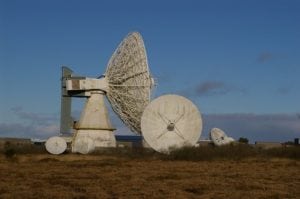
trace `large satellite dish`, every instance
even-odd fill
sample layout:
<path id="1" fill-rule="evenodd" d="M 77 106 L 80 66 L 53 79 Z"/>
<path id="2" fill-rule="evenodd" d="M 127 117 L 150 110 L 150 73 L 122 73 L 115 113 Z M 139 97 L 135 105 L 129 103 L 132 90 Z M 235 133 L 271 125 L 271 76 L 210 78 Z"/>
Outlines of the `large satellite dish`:
<path id="1" fill-rule="evenodd" d="M 157 98 L 150 103 L 146 108 L 143 113 L 141 123 L 141 127 L 143 134 L 144 138 L 149 145 L 155 150 L 162 153 L 169 153 L 173 149 L 180 148 L 184 146 L 194 146 L 200 138 L 202 127 L 202 121 L 200 113 L 195 105 L 189 100 L 181 96 L 175 95 L 165 95 Z"/>
<path id="2" fill-rule="evenodd" d="M 229 144 L 235 141 L 234 140 L 232 137 L 228 137 L 224 131 L 218 128 L 212 128 L 210 132 L 210 135 L 211 139 L 216 146 L 220 146 Z"/>
<path id="3" fill-rule="evenodd" d="M 141 127 L 140 129 L 141 118 L 144 108 L 149 104 L 150 100 L 151 89 L 154 84 L 153 79 L 150 74 L 143 40 L 141 36 L 138 32 L 132 32 L 121 42 L 109 61 L 107 67 L 106 72 L 98 78 L 90 78 L 82 76 L 74 76 L 73 71 L 66 67 L 63 67 L 62 74 L 62 89 L 61 112 L 61 135 L 66 136 L 70 135 L 70 129 L 74 129 L 75 133 L 74 144 L 72 144 L 72 152 L 88 153 L 92 151 L 94 147 L 116 147 L 116 141 L 113 132 L 114 130 L 109 119 L 108 112 L 104 100 L 104 96 L 107 96 L 112 108 L 120 118 L 131 130 L 137 134 L 141 134 Z M 87 98 L 85 106 L 81 114 L 79 121 L 75 123 L 71 116 L 71 97 L 83 97 Z M 89 137 L 94 143 L 90 143 Z"/>
<path id="4" fill-rule="evenodd" d="M 150 100 L 151 88 L 154 83 L 149 72 L 145 47 L 144 48 L 144 43 L 140 34 L 135 32 L 128 35 L 118 47 L 112 56 L 109 62 L 105 73 L 108 85 L 107 97 L 111 104 L 113 109 L 120 117 L 123 122 L 131 129 L 138 134 L 141 134 L 141 128 L 140 126 L 141 118 L 144 108 L 149 104 Z"/>

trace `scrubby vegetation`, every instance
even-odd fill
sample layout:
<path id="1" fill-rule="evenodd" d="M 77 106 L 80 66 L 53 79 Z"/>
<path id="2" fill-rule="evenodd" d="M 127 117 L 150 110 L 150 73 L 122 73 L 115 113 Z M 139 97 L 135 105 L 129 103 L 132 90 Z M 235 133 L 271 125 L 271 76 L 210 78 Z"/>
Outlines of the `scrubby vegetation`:
<path id="1" fill-rule="evenodd" d="M 294 146 L 266 149 L 259 148 L 251 145 L 240 143 L 236 143 L 238 144 L 227 145 L 219 147 L 213 146 L 214 145 L 195 147 L 185 147 L 180 149 L 174 150 L 168 155 L 158 153 L 151 149 L 139 147 L 111 148 L 104 149 L 93 152 L 91 155 L 95 156 L 100 155 L 119 157 L 134 159 L 149 159 L 172 160 L 202 161 L 217 160 L 239 160 L 247 158 L 288 158 L 298 160 L 300 160 L 300 147 Z M 30 145 L 19 146 L 15 145 L 7 144 L 2 151 L 2 152 L 7 158 L 11 158 L 19 154 L 47 154 L 44 146 Z M 68 150 L 66 153 L 70 153 Z"/>
<path id="2" fill-rule="evenodd" d="M 250 141 L 246 138 L 242 137 L 240 137 L 238 141 L 238 142 L 248 144 L 249 142 Z"/>
<path id="3" fill-rule="evenodd" d="M 300 167 L 300 147 L 292 147 L 268 149 L 261 149 L 245 144 L 239 144 L 220 147 L 211 146 L 189 147 L 174 151 L 168 155 L 161 154 L 147 148 L 117 148 L 98 151 L 88 155 L 72 154 L 68 152 L 59 156 L 48 154 L 42 146 L 22 146 L 7 145 L 0 156 L 0 180 L 0 198 L 125 198 L 297 198 L 300 193 L 298 186 Z"/>
<path id="4" fill-rule="evenodd" d="M 211 146 L 195 147 L 187 147 L 180 149 L 172 151 L 169 156 L 165 157 L 169 160 L 188 160 L 195 161 L 206 160 L 227 159 L 234 160 L 238 160 L 246 158 L 287 158 L 296 159 L 300 160 L 300 147 L 285 147 L 269 149 L 265 149 L 254 147 L 250 145 L 244 144 L 238 144 L 234 145 L 229 145 L 218 147 Z"/>
<path id="5" fill-rule="evenodd" d="M 167 159 L 172 160 L 189 160 L 194 161 L 205 160 L 226 159 L 232 159 L 236 160 L 256 155 L 254 148 L 248 145 L 229 145 L 225 146 L 221 146 L 221 147 L 210 146 L 190 147 L 186 147 L 181 149 L 175 150 L 171 152 Z"/>
<path id="6" fill-rule="evenodd" d="M 98 150 L 92 153 L 91 155 L 107 155 L 117 157 L 123 157 L 133 159 L 138 159 L 153 158 L 155 159 L 160 157 L 164 155 L 158 153 L 151 149 L 140 147 L 125 147 L 123 148 L 113 148 Z"/>
<path id="7" fill-rule="evenodd" d="M 3 147 L 3 148 L 0 149 L 0 153 L 3 153 L 7 158 L 11 158 L 18 154 L 41 154 L 46 153 L 45 147 L 42 145 L 24 144 L 22 145 L 9 142 L 6 142 Z"/>
<path id="8" fill-rule="evenodd" d="M 300 161 L 288 158 L 243 158 L 247 157 L 256 157 L 259 150 L 248 146 L 227 146 L 223 148 L 211 147 L 187 148 L 172 152 L 170 155 L 163 155 L 149 150 L 134 148 L 121 148 L 113 150 L 102 151 L 89 155 L 84 155 L 67 153 L 57 156 L 46 153 L 42 154 L 22 154 L 17 151 L 12 159 L 0 154 L 0 180 L 0 198 L 234 198 L 298 198 L 300 191 L 298 186 L 300 179 Z M 268 157 L 283 157 L 281 152 L 276 154 L 277 149 L 268 151 Z M 291 147 L 288 151 L 299 150 Z M 291 153 L 284 150 L 283 155 Z M 224 151 L 230 151 L 231 156 Z M 236 155 L 236 153 L 245 155 Z"/>
<path id="9" fill-rule="evenodd" d="M 134 159 L 149 159 L 172 160 L 203 161 L 228 159 L 229 160 L 239 160 L 247 158 L 288 158 L 293 159 L 300 160 L 300 147 L 293 146 L 268 149 L 264 149 L 253 146 L 247 144 L 239 143 L 237 144 L 227 145 L 219 147 L 213 146 L 214 145 L 195 147 L 185 147 L 180 149 L 174 150 L 169 154 L 161 154 L 156 152 L 151 149 L 143 148 L 140 147 L 136 148 L 115 148 L 104 150 L 94 152 L 92 155 L 106 155 L 129 158 Z"/>

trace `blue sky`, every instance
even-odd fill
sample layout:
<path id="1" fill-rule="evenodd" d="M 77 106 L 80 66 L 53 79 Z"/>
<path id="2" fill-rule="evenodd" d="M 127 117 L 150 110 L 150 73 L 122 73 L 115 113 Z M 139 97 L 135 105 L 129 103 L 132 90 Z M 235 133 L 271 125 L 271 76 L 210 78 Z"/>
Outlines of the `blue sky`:
<path id="1" fill-rule="evenodd" d="M 169 93 L 174 93 L 186 96 L 198 106 L 202 114 L 204 123 L 203 137 L 207 137 L 209 129 L 215 126 L 223 129 L 235 138 L 248 137 L 251 141 L 258 140 L 285 141 L 300 136 L 300 120 L 297 115 L 300 111 L 300 11 L 300 1 L 293 0 L 227 1 L 216 0 L 208 1 L 160 1 L 156 0 L 150 1 L 64 1 L 60 0 L 42 1 L 0 0 L 0 87 L 1 91 L 0 106 L 0 136 L 25 137 L 34 137 L 43 138 L 57 134 L 59 124 L 60 100 L 60 78 L 62 65 L 70 66 L 76 74 L 94 77 L 104 73 L 109 58 L 121 40 L 131 31 L 139 31 L 143 36 L 147 51 L 150 69 L 158 84 L 154 92 L 154 97 Z M 113 114 L 112 118 L 120 134 L 129 132 Z M 77 99 L 74 106 L 75 112 L 79 112 L 83 104 Z"/>

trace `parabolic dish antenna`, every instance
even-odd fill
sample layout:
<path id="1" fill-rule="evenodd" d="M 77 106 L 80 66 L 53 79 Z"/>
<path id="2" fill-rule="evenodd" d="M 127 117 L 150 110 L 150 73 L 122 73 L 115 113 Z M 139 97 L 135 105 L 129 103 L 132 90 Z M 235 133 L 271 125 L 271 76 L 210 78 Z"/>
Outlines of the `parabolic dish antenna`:
<path id="1" fill-rule="evenodd" d="M 145 47 L 141 36 L 138 32 L 133 32 L 126 37 L 120 44 L 113 54 L 109 61 L 105 75 L 108 83 L 108 88 L 107 97 L 111 104 L 113 109 L 119 116 L 124 123 L 132 130 L 138 134 L 141 134 L 141 128 L 140 126 L 141 118 L 144 108 L 149 104 L 150 100 L 151 88 L 154 83 L 149 71 Z"/>
<path id="2" fill-rule="evenodd" d="M 49 153 L 54 154 L 56 155 L 61 154 L 65 151 L 67 147 L 67 143 L 66 142 L 63 138 L 56 136 L 50 138 L 46 141 L 45 145 L 46 149 Z"/>
<path id="3" fill-rule="evenodd" d="M 194 146 L 197 142 L 200 137 L 202 129 L 202 121 L 200 113 L 195 105 L 189 100 L 181 96 L 175 95 L 165 95 L 157 98 L 150 103 L 146 108 L 142 116 L 141 123 L 141 127 L 144 138 L 149 145 L 155 150 L 162 153 L 169 153 L 173 149 L 180 148 L 186 146 Z"/>
<path id="4" fill-rule="evenodd" d="M 216 146 L 220 146 L 229 144 L 235 141 L 234 140 L 232 137 L 228 137 L 223 130 L 222 130 L 218 128 L 212 128 L 210 132 L 210 136 L 213 142 Z"/>

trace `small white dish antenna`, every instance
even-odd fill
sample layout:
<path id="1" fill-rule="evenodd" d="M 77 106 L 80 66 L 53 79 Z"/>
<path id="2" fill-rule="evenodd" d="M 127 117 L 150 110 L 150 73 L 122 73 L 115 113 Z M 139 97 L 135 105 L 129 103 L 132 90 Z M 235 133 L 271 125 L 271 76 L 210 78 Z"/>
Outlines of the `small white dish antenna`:
<path id="1" fill-rule="evenodd" d="M 141 127 L 143 136 L 147 143 L 155 150 L 162 153 L 169 153 L 171 150 L 180 148 L 186 146 L 193 146 L 196 144 L 200 137 L 202 129 L 202 121 L 200 113 L 195 105 L 189 100 L 184 97 L 176 95 L 165 95 L 157 98 L 150 103 L 145 109 L 142 116 L 141 123 Z"/>
<path id="2" fill-rule="evenodd" d="M 72 149 L 72 152 L 77 152 L 83 154 L 87 154 L 93 152 L 95 149 L 95 145 L 94 141 L 89 137 L 87 136 L 84 136 L 80 137 L 74 141 Z"/>
<path id="3" fill-rule="evenodd" d="M 67 145 L 66 141 L 62 138 L 57 136 L 55 136 L 50 138 L 46 141 L 45 146 L 47 151 L 51 154 L 58 155 L 58 154 L 62 154 L 67 149 Z"/>
<path id="4" fill-rule="evenodd" d="M 211 139 L 216 146 L 220 146 L 229 144 L 235 141 L 232 137 L 228 137 L 224 131 L 218 128 L 212 128 L 210 132 L 210 135 Z"/>

